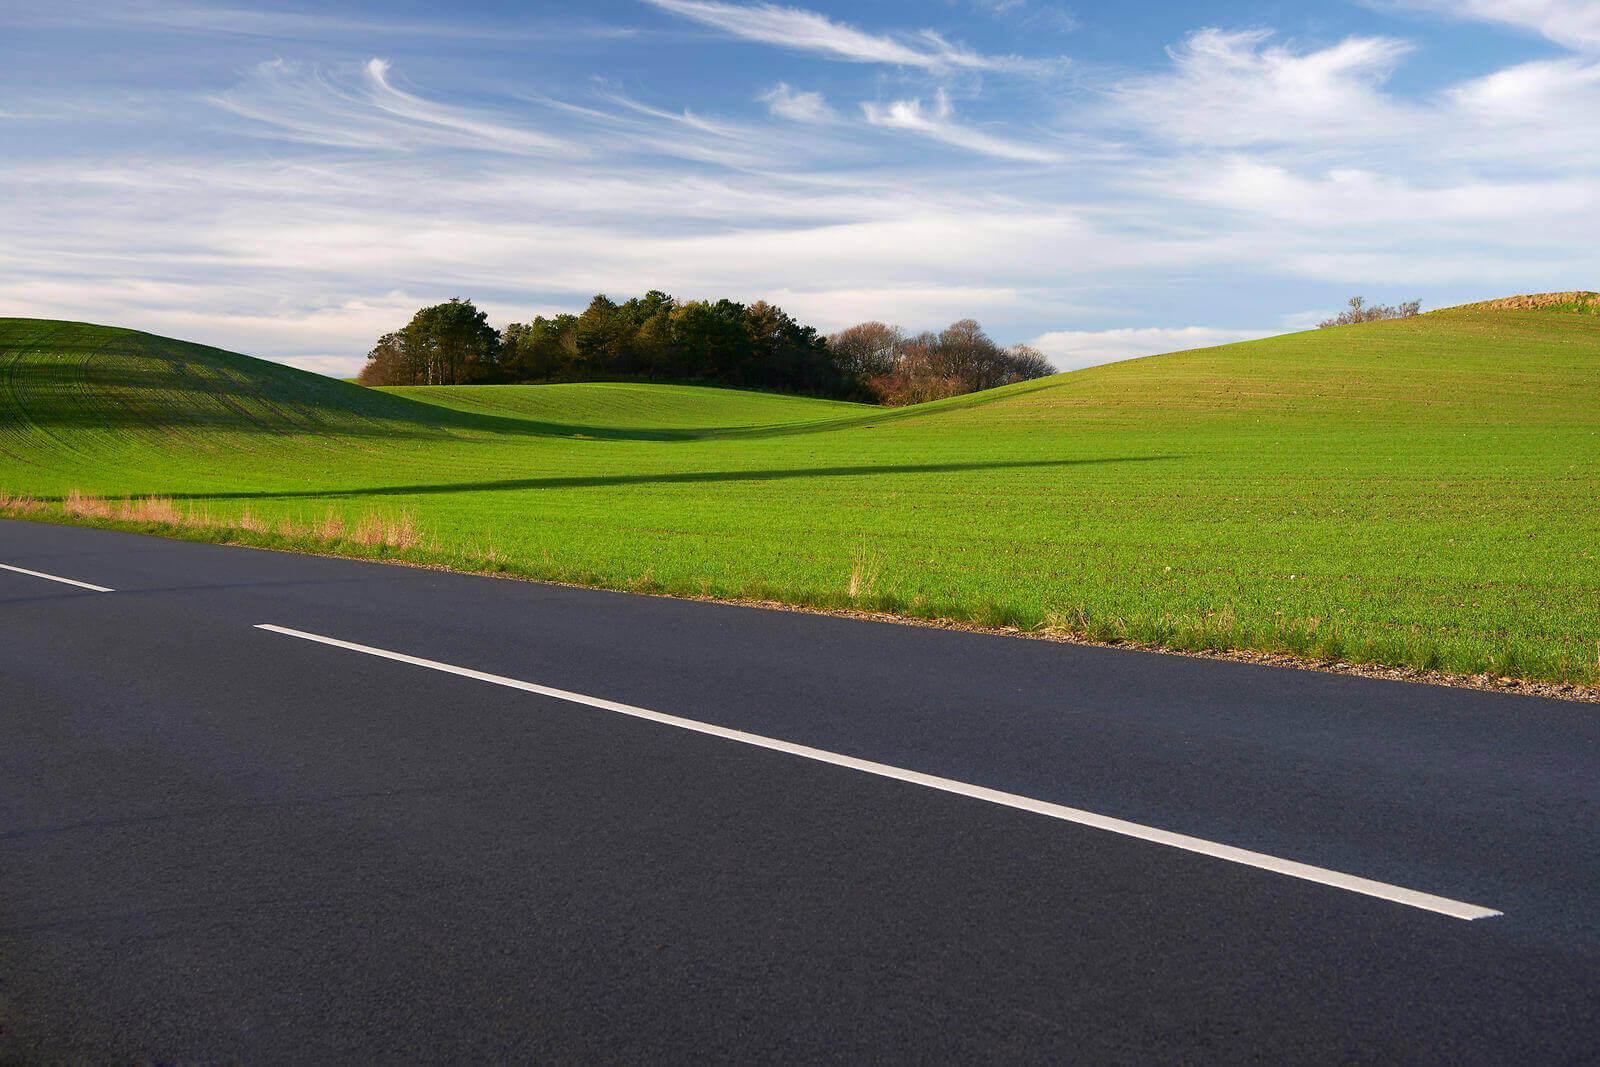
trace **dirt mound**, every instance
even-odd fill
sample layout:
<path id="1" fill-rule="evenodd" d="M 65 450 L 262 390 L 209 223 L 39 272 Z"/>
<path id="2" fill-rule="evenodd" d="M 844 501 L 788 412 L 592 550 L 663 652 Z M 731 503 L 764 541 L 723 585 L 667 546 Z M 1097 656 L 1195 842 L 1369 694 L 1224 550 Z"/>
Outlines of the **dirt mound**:
<path id="1" fill-rule="evenodd" d="M 1567 291 L 1513 296 L 1457 306 L 1443 310 L 1550 310 L 1600 314 L 1600 294 L 1592 291 Z"/>

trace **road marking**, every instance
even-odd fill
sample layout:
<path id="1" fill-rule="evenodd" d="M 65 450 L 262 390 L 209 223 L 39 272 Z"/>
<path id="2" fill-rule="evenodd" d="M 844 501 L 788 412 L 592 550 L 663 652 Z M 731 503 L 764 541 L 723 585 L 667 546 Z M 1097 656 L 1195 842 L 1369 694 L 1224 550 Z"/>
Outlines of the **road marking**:
<path id="1" fill-rule="evenodd" d="M 1239 848 L 1025 796 L 889 765 L 617 702 L 263 622 L 258 629 L 557 699 L 924 787 L 1101 830 L 1469 921 L 1502 915 L 1500 911 L 1349 874 Z"/>
<path id="2" fill-rule="evenodd" d="M 92 591 L 105 593 L 114 591 L 113 589 L 69 578 L 49 574 L 20 567 L 0 563 L 0 569 L 81 588 Z"/>

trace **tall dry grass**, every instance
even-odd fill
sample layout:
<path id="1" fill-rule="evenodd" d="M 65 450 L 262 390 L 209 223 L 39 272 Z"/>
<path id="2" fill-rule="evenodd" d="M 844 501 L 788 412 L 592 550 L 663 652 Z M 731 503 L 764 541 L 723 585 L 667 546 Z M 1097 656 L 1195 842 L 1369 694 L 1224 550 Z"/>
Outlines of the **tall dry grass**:
<path id="1" fill-rule="evenodd" d="M 4 490 L 0 490 L 0 514 L 23 515 L 36 513 L 45 510 L 46 505 L 30 496 L 22 495 L 16 495 Z"/>
<path id="2" fill-rule="evenodd" d="M 876 591 L 880 572 L 880 562 L 876 551 L 868 545 L 864 537 L 856 548 L 846 590 L 848 598 L 853 601 L 870 596 Z"/>
<path id="3" fill-rule="evenodd" d="M 359 544 L 370 546 L 385 546 L 397 548 L 410 548 L 419 546 L 423 541 L 416 528 L 413 518 L 408 512 L 402 512 L 396 517 L 386 516 L 378 512 L 369 512 L 362 515 L 347 538 Z"/>
<path id="4" fill-rule="evenodd" d="M 331 508 L 321 519 L 302 522 L 286 515 L 272 522 L 256 514 L 247 504 L 237 515 L 217 515 L 191 502 L 181 506 L 168 496 L 115 499 L 92 495 L 73 489 L 57 505 L 0 490 L 0 514 L 37 515 L 54 511 L 72 518 L 162 526 L 175 529 L 246 533 L 258 538 L 327 545 L 349 545 L 400 550 L 420 548 L 429 544 L 409 511 L 390 514 L 374 510 L 363 512 L 350 522 Z"/>

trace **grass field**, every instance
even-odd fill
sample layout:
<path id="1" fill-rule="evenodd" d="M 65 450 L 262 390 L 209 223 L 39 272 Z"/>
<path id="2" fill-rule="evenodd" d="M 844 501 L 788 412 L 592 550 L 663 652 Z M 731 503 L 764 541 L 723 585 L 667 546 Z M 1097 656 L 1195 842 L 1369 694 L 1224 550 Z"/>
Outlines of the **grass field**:
<path id="1" fill-rule="evenodd" d="M 69 494 L 171 498 L 128 519 L 210 516 L 185 535 L 317 547 L 618 588 L 873 609 L 1169 645 L 1286 651 L 1319 657 L 1590 683 L 1600 675 L 1600 319 L 1583 308 L 1467 309 L 1131 361 L 898 411 L 712 388 L 604 384 L 373 390 L 194 345 L 109 328 L 33 320 L 0 320 L 0 489 L 53 516 Z M 363 519 L 399 524 L 412 534 L 358 538 Z M 76 504 L 91 521 L 119 521 L 116 507 Z"/>

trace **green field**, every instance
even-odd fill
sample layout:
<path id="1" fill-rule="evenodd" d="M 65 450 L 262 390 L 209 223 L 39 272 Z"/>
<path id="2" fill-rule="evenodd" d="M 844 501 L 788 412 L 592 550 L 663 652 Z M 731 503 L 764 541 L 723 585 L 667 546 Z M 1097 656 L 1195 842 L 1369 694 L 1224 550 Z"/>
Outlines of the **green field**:
<path id="1" fill-rule="evenodd" d="M 333 513 L 352 529 L 361 515 L 409 516 L 421 541 L 399 548 L 340 540 L 332 549 L 618 588 L 856 607 L 1178 646 L 1278 650 L 1329 658 L 1593 683 L 1600 673 L 1600 316 L 1560 309 L 1466 309 L 1131 361 L 898 411 L 732 390 L 627 384 L 415 388 L 376 391 L 208 348 L 113 328 L 0 318 L 0 490 L 43 502 L 46 518 L 71 491 L 107 497 L 162 496 L 245 530 L 190 529 L 185 535 L 315 547 L 314 526 Z"/>

